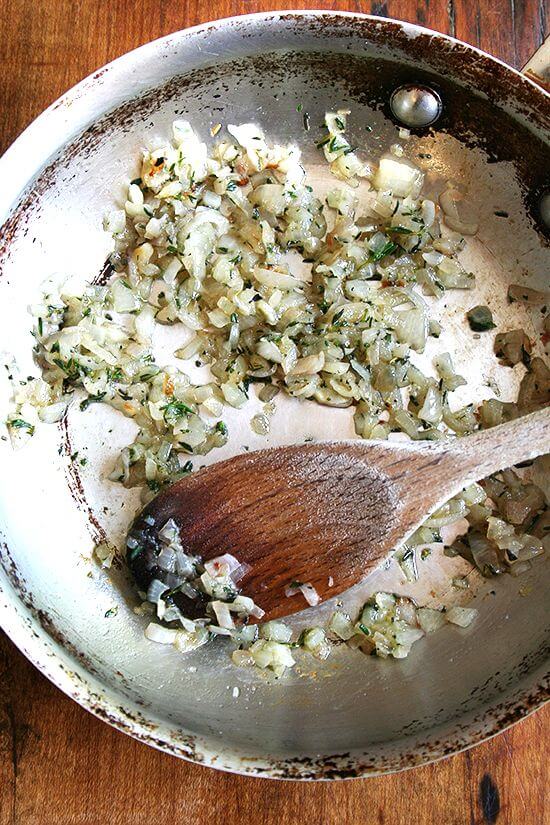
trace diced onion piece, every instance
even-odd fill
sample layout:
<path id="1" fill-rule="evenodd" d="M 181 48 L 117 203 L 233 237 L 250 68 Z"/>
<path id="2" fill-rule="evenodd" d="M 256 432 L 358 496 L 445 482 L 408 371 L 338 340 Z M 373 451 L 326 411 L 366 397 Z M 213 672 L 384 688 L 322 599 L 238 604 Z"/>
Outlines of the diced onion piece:
<path id="1" fill-rule="evenodd" d="M 231 571 L 230 576 L 233 582 L 237 583 L 249 573 L 252 568 L 249 564 L 242 562 L 244 563 L 239 563 L 238 567 Z"/>
<path id="2" fill-rule="evenodd" d="M 446 622 L 445 614 L 438 610 L 426 607 L 422 607 L 417 609 L 417 616 L 420 626 L 425 633 L 431 633 L 441 628 Z"/>
<path id="3" fill-rule="evenodd" d="M 233 635 L 232 629 L 222 627 L 214 625 L 209 625 L 210 632 L 216 636 L 225 636 L 229 637 Z"/>
<path id="4" fill-rule="evenodd" d="M 456 189 L 448 188 L 440 195 L 439 202 L 444 214 L 444 218 L 445 222 L 449 228 L 464 235 L 475 235 L 479 228 L 478 223 L 473 220 L 470 215 L 462 217 L 459 213 L 458 204 L 462 202 L 463 198 L 461 194 Z"/>
<path id="5" fill-rule="evenodd" d="M 277 676 L 281 676 L 287 668 L 291 667 L 296 663 L 287 645 L 265 640 L 258 640 L 249 648 L 249 652 L 257 666 L 264 669 L 269 668 L 273 670 Z"/>
<path id="6" fill-rule="evenodd" d="M 173 519 L 169 519 L 158 532 L 158 537 L 163 543 L 170 544 L 177 540 L 179 537 L 179 529 L 176 523 Z"/>
<path id="7" fill-rule="evenodd" d="M 216 601 L 211 602 L 211 606 L 215 614 L 220 627 L 228 629 L 233 629 L 235 626 L 227 603 L 216 600 Z"/>
<path id="8" fill-rule="evenodd" d="M 54 423 L 60 420 L 66 412 L 68 405 L 66 402 L 59 402 L 38 409 L 38 416 L 41 421 L 45 423 Z"/>
<path id="9" fill-rule="evenodd" d="M 254 604 L 250 610 L 250 615 L 258 619 L 262 619 L 265 614 L 265 611 L 258 606 Z"/>
<path id="10" fill-rule="evenodd" d="M 521 362 L 529 365 L 531 358 L 532 343 L 523 330 L 517 329 L 502 333 L 498 333 L 495 337 L 494 346 L 495 355 L 500 359 L 500 363 L 505 366 L 513 366 Z"/>
<path id="11" fill-rule="evenodd" d="M 310 606 L 316 606 L 320 601 L 320 597 L 314 587 L 309 583 L 303 583 L 305 584 L 300 584 L 298 589 L 300 590 L 306 601 Z"/>
<path id="12" fill-rule="evenodd" d="M 203 645 L 210 639 L 209 629 L 196 625 L 193 631 L 185 629 L 177 631 L 177 635 L 174 644 L 178 651 L 184 653 L 194 650 Z"/>
<path id="13" fill-rule="evenodd" d="M 441 421 L 443 412 L 441 394 L 434 386 L 430 386 L 427 391 L 424 402 L 421 408 L 418 412 L 418 417 L 430 424 L 437 424 Z"/>
<path id="14" fill-rule="evenodd" d="M 98 560 L 100 561 L 103 568 L 110 568 L 113 560 L 116 554 L 116 550 L 114 546 L 105 540 L 96 545 L 94 549 L 94 553 Z"/>
<path id="15" fill-rule="evenodd" d="M 545 292 L 537 290 L 518 284 L 511 284 L 508 289 L 508 298 L 510 302 L 517 302 L 535 305 L 542 304 L 548 301 L 550 297 L 550 292 Z"/>
<path id="16" fill-rule="evenodd" d="M 325 354 L 321 352 L 315 355 L 312 355 L 299 359 L 289 373 L 291 375 L 312 374 L 321 371 L 325 365 Z"/>
<path id="17" fill-rule="evenodd" d="M 341 639 L 345 641 L 349 640 L 356 633 L 352 621 L 348 614 L 341 611 L 335 611 L 331 617 L 328 627 L 330 631 Z"/>
<path id="18" fill-rule="evenodd" d="M 141 303 L 134 291 L 126 286 L 121 279 L 116 279 L 111 288 L 111 292 L 114 309 L 118 312 L 122 313 L 133 312 L 139 309 L 141 305 Z"/>
<path id="19" fill-rule="evenodd" d="M 164 582 L 157 579 L 153 579 L 149 585 L 147 592 L 147 600 L 153 603 L 157 603 L 162 596 L 164 592 L 168 591 L 169 589 L 168 585 Z"/>
<path id="20" fill-rule="evenodd" d="M 227 553 L 220 556 L 216 557 L 208 561 L 204 564 L 205 570 L 213 577 L 225 577 L 229 576 L 240 567 L 240 563 L 232 554 Z"/>
<path id="21" fill-rule="evenodd" d="M 325 630 L 321 627 L 313 627 L 304 631 L 301 638 L 302 647 L 311 653 L 319 659 L 324 660 L 330 655 L 331 648 L 326 638 Z"/>
<path id="22" fill-rule="evenodd" d="M 275 621 L 270 621 L 263 624 L 260 631 L 262 638 L 272 641 L 283 643 L 289 643 L 292 637 L 292 629 L 282 622 L 273 620 Z"/>
<path id="23" fill-rule="evenodd" d="M 464 628 L 468 627 L 476 618 L 479 611 L 473 608 L 468 608 L 457 606 L 453 606 L 446 611 L 445 617 L 448 622 Z"/>
<path id="24" fill-rule="evenodd" d="M 145 635 L 148 640 L 161 644 L 173 645 L 177 639 L 179 631 L 178 630 L 169 628 L 160 624 L 151 622 L 145 630 Z"/>
<path id="25" fill-rule="evenodd" d="M 170 546 L 164 546 L 156 559 L 156 563 L 160 569 L 169 572 L 174 572 L 176 565 L 176 553 Z M 150 600 L 154 601 L 157 599 L 152 599 Z"/>
<path id="26" fill-rule="evenodd" d="M 373 184 L 375 188 L 381 191 L 389 191 L 395 197 L 417 197 L 423 184 L 423 174 L 421 170 L 413 164 L 405 160 L 398 160 L 394 157 L 386 156 L 381 159 L 373 179 Z"/>

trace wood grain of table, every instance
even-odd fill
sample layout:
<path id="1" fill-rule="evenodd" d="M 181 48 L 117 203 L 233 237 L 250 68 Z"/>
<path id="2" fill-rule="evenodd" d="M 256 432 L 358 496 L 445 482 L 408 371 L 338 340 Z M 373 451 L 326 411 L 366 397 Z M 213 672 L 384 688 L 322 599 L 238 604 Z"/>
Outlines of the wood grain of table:
<path id="1" fill-rule="evenodd" d="M 344 782 L 306 784 L 237 777 L 182 762 L 140 744 L 97 720 L 59 692 L 0 633 L 0 825 L 141 825 L 147 823 L 254 825 L 306 823 L 310 825 L 537 825 L 550 823 L 548 751 L 550 708 L 544 709 L 479 747 L 438 763 L 396 775 Z M 149 40 L 208 19 L 276 8 L 322 8 L 367 12 L 420 23 L 468 41 L 520 68 L 545 37 L 550 18 L 544 0 L 398 0 L 363 2 L 213 0 L 209 3 L 147 0 L 0 0 L 0 148 L 2 152 L 34 117 L 65 90 L 104 63 Z"/>

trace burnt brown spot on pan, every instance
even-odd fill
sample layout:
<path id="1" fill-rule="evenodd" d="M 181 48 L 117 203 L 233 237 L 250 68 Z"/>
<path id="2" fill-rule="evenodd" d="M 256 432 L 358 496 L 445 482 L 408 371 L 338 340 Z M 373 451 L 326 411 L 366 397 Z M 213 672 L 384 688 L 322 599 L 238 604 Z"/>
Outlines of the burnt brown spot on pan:
<path id="1" fill-rule="evenodd" d="M 473 51 L 470 47 L 425 33 L 411 39 L 397 23 L 357 19 L 345 19 L 329 15 L 299 21 L 285 14 L 273 16 L 278 20 L 291 20 L 295 27 L 305 28 L 314 36 L 332 38 L 334 52 L 312 53 L 285 51 L 217 64 L 174 78 L 164 85 L 124 104 L 92 125 L 64 148 L 60 157 L 47 166 L 33 182 L 0 230 L 0 270 L 16 235 L 24 230 L 27 219 L 40 208 L 40 200 L 54 184 L 57 175 L 70 158 L 88 156 L 100 142 L 104 133 L 112 128 L 131 129 L 158 109 L 161 103 L 172 100 L 192 100 L 200 105 L 200 88 L 217 84 L 228 90 L 227 79 L 231 75 L 231 84 L 239 83 L 239 77 L 255 75 L 259 80 L 269 72 L 271 82 L 283 88 L 289 76 L 309 71 L 314 77 L 321 72 L 335 72 L 351 98 L 381 109 L 388 115 L 388 96 L 396 85 L 414 80 L 434 85 L 444 97 L 444 111 L 435 131 L 448 132 L 466 145 L 483 148 L 492 162 L 512 161 L 523 190 L 526 210 L 541 233 L 547 232 L 538 217 L 538 201 L 541 194 L 550 188 L 548 146 L 516 118 L 504 112 L 500 104 L 508 104 L 536 130 L 546 132 L 550 125 L 550 108 L 546 97 L 522 77 L 505 66 Z M 402 53 L 402 60 L 374 57 L 358 53 L 360 39 L 351 45 L 350 34 L 369 42 L 369 49 L 380 50 L 381 56 L 396 50 Z M 219 26 L 213 24 L 200 35 L 204 38 Z M 233 26 L 238 30 L 246 25 L 236 20 Z M 94 81 L 103 82 L 101 70 Z M 349 53 L 343 62 L 341 51 Z M 431 68 L 420 68 L 419 62 Z"/>

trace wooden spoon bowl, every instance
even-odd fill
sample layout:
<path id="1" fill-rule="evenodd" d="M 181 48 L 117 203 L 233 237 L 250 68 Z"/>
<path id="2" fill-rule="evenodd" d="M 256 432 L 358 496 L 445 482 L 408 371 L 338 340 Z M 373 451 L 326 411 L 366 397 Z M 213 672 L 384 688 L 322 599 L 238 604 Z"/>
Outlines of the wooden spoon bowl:
<path id="1" fill-rule="evenodd" d="M 204 469 L 166 488 L 147 506 L 134 523 L 130 532 L 142 550 L 132 554 L 130 565 L 139 586 L 145 590 L 155 574 L 155 560 L 159 550 L 157 533 L 170 518 L 176 522 L 185 552 L 207 560 L 229 552 L 251 567 L 239 585 L 266 613 L 266 620 L 288 615 L 307 606 L 302 598 L 285 598 L 285 588 L 293 582 L 311 583 L 322 600 L 335 596 L 360 581 L 396 547 L 404 542 L 434 510 L 470 483 L 505 468 L 550 451 L 550 410 L 546 409 L 466 438 L 437 442 L 333 442 L 293 446 L 243 454 Z"/>

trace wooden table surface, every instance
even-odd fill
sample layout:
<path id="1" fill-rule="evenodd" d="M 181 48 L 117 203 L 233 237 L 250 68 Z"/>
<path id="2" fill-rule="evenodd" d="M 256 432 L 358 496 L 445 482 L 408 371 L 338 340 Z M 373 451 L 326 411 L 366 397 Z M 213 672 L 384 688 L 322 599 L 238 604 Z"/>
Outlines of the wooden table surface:
<path id="1" fill-rule="evenodd" d="M 257 825 L 267 823 L 321 825 L 402 825 L 543 825 L 550 822 L 549 778 L 544 746 L 550 734 L 550 708 L 545 708 L 486 744 L 442 762 L 393 776 L 347 782 L 305 784 L 243 778 L 184 763 L 139 744 L 91 716 L 46 681 L 4 636 L 0 635 L 0 825 L 70 825 L 139 825 L 147 823 Z M 104 63 L 149 40 L 208 19 L 276 8 L 323 8 L 367 12 L 417 22 L 468 41 L 519 67 L 523 65 L 544 38 L 550 17 L 543 0 L 401 0 L 361 2 L 214 0 L 210 3 L 147 0 L 0 0 L 0 153 L 38 113 L 65 90 Z"/>

